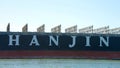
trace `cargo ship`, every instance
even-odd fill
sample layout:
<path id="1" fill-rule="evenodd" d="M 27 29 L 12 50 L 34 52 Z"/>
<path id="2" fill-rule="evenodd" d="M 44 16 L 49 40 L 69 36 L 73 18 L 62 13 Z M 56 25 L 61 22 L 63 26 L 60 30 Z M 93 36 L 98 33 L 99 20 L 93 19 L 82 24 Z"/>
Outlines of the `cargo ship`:
<path id="1" fill-rule="evenodd" d="M 88 34 L 80 33 L 49 33 L 31 32 L 0 32 L 0 58 L 79 58 L 102 59 L 120 59 L 120 35 L 118 34 L 102 34 L 86 33 Z"/>

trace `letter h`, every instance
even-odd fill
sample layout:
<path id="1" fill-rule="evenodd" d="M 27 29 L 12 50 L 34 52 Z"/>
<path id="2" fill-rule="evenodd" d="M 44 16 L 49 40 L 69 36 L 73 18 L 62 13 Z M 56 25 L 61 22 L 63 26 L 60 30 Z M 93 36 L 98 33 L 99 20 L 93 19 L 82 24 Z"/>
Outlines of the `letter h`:
<path id="1" fill-rule="evenodd" d="M 7 45 L 12 46 L 13 46 L 13 42 L 15 42 L 15 46 L 16 44 L 18 47 L 19 43 L 19 35 L 15 35 L 15 39 L 13 39 L 13 35 L 9 35 L 9 44 Z"/>

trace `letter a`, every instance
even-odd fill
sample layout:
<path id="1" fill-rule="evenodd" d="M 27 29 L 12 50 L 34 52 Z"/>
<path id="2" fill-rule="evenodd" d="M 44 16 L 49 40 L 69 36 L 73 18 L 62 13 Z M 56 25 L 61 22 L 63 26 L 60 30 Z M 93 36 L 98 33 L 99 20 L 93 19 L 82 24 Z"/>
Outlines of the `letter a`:
<path id="1" fill-rule="evenodd" d="M 38 42 L 36 35 L 33 35 L 33 37 L 29 45 L 32 46 L 34 44 L 36 45 L 34 46 L 39 46 L 40 44 Z"/>

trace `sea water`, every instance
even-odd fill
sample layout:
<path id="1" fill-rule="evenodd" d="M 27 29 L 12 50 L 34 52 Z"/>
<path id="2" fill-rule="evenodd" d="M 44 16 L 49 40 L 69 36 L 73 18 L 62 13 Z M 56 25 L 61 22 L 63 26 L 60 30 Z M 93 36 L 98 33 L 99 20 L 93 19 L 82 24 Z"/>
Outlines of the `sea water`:
<path id="1" fill-rule="evenodd" d="M 0 59 L 0 68 L 120 68 L 120 60 L 102 60 L 88 59 Z"/>

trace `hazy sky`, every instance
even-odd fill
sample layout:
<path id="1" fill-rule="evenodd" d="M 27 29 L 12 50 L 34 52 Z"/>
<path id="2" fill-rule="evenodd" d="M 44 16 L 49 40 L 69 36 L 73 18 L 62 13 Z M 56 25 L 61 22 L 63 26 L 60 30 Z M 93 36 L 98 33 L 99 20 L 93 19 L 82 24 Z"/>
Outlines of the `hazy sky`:
<path id="1" fill-rule="evenodd" d="M 62 32 L 64 32 L 64 29 L 74 25 L 78 25 L 78 29 L 82 28 L 87 26 L 94 25 L 94 28 L 98 28 L 100 27 L 109 25 L 111 27 L 109 28 L 120 27 L 120 0 L 0 0 L 0 31 L 6 31 L 6 27 L 9 22 L 10 22 L 11 26 L 11 31 L 21 31 L 22 27 L 27 23 L 28 23 L 28 30 L 31 31 L 36 31 L 36 28 L 42 25 L 43 24 L 45 24 L 46 32 L 50 32 L 52 27 L 56 26 L 60 24 L 62 25 Z"/>

